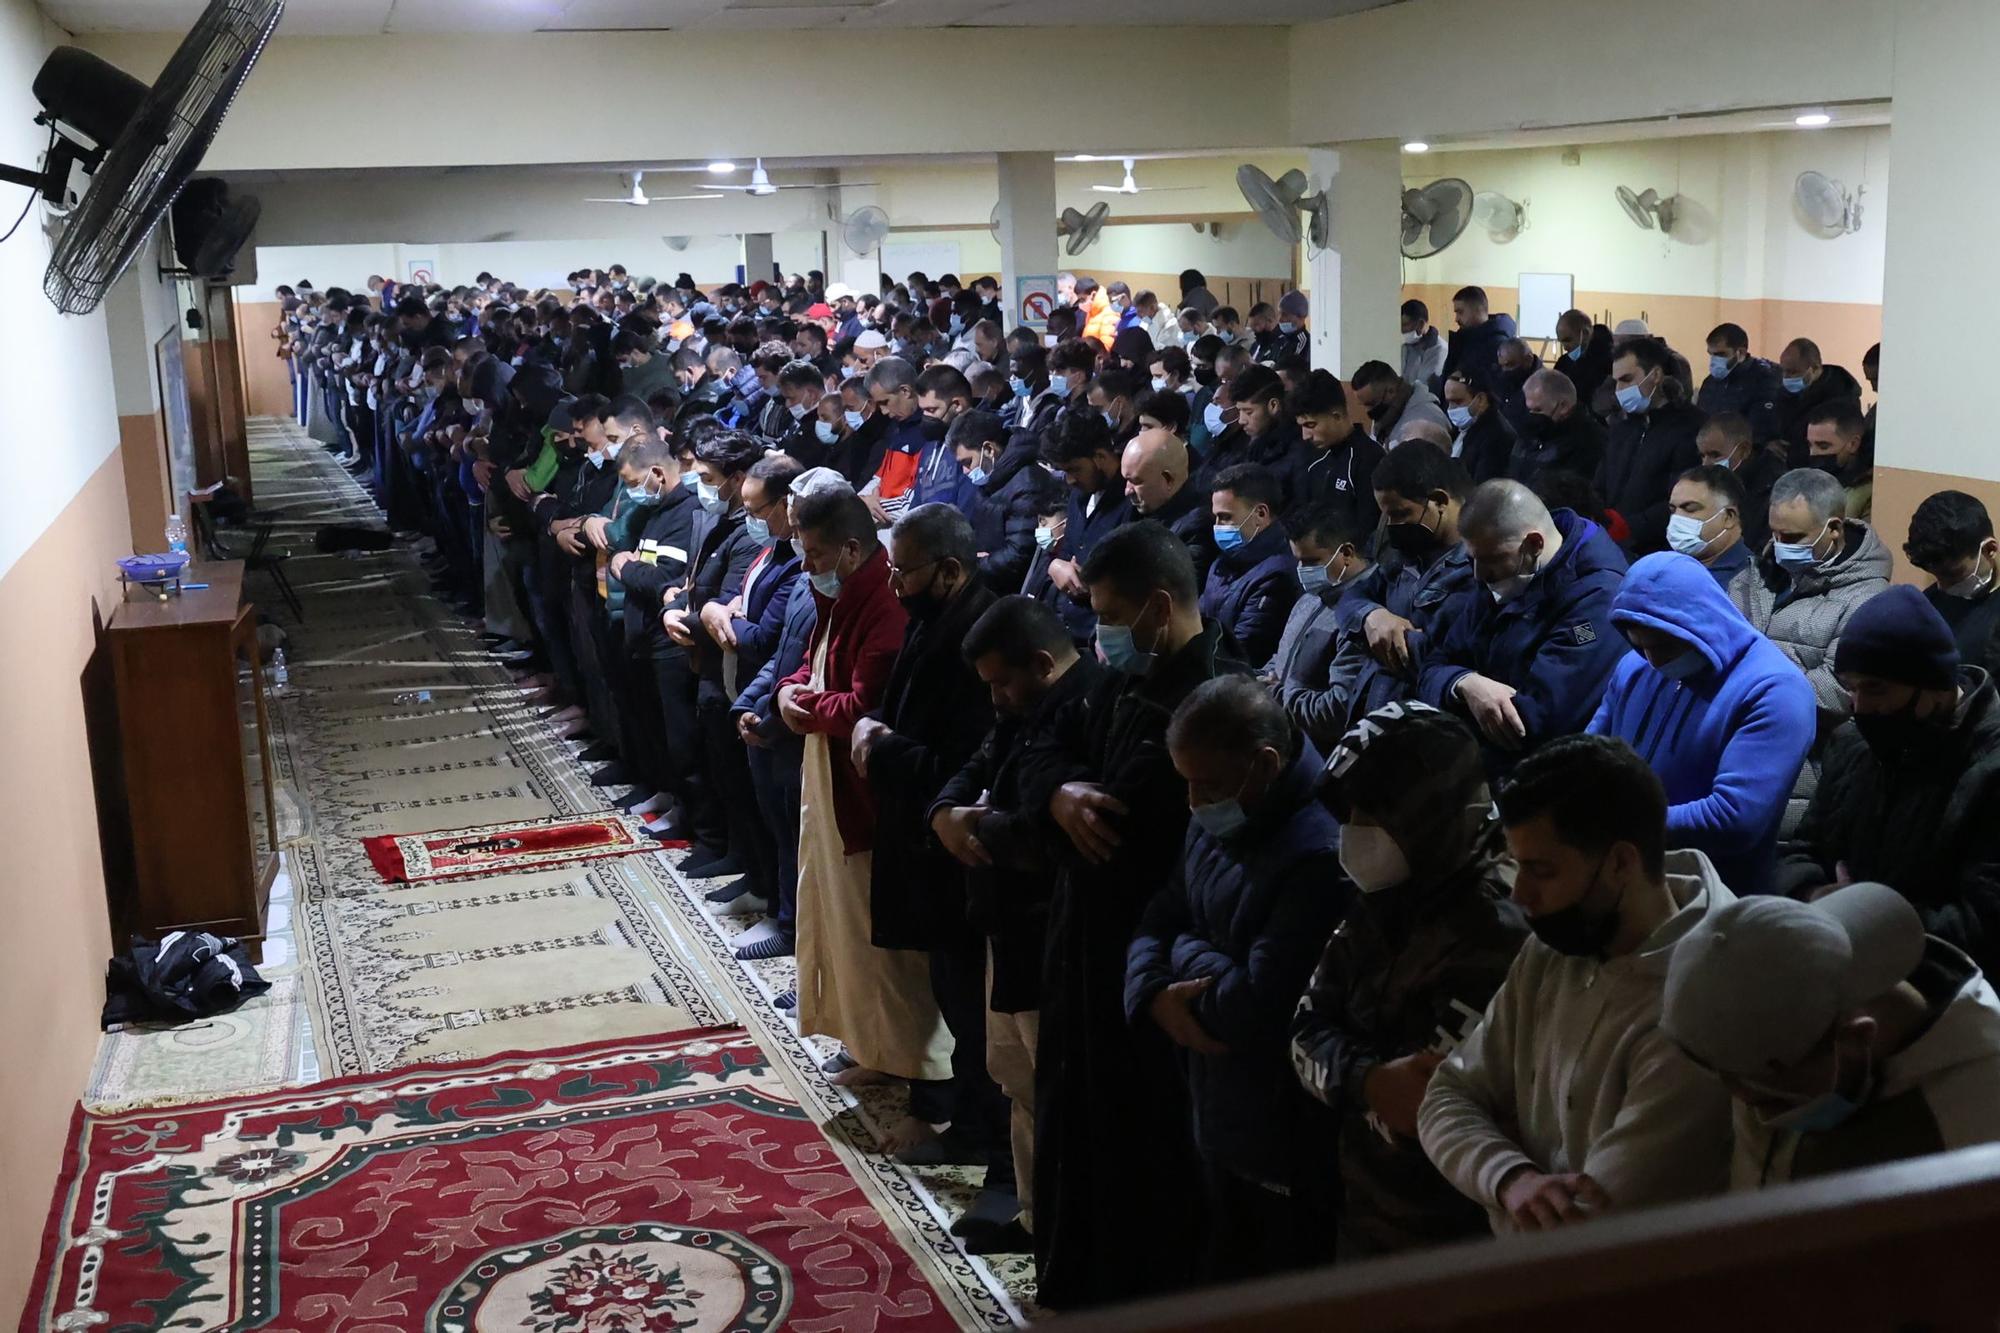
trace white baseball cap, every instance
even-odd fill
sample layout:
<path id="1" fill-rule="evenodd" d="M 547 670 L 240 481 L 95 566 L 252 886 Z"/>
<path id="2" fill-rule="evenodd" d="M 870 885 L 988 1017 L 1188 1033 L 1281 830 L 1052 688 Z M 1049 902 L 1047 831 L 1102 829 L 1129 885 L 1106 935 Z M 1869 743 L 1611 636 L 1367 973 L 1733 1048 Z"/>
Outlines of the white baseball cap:
<path id="1" fill-rule="evenodd" d="M 857 295 L 856 290 L 848 284 L 842 283 L 835 283 L 826 287 L 824 291 L 824 299 L 829 305 L 843 299 L 854 299 Z"/>
<path id="2" fill-rule="evenodd" d="M 1916 969 L 1927 945 L 1918 911 L 1900 893 L 1881 883 L 1854 883 L 1810 903 L 1764 895 L 1741 898 L 1707 914 L 1673 948 L 1663 996 L 1661 1028 L 1697 1061 L 1718 1072 L 1754 1080 L 1797 1065 L 1825 1038 L 1839 1016 L 1894 988 Z"/>

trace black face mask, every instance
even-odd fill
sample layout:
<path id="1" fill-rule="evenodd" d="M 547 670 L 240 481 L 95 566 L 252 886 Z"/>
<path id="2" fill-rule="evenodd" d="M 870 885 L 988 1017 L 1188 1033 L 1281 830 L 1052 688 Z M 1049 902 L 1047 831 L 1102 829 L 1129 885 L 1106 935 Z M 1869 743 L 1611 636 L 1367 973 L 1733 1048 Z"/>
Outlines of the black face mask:
<path id="1" fill-rule="evenodd" d="M 1525 419 L 1526 434 L 1531 438 L 1542 438 L 1554 429 L 1556 423 L 1548 413 L 1528 412 Z"/>
<path id="2" fill-rule="evenodd" d="M 910 617 L 921 622 L 928 622 L 935 619 L 943 610 L 949 598 L 936 590 L 934 572 L 932 582 L 923 592 L 899 597 L 902 606 Z"/>
<path id="3" fill-rule="evenodd" d="M 1379 422 L 1384 416 L 1388 415 L 1391 409 L 1391 404 L 1385 401 L 1368 406 L 1366 410 L 1371 420 Z"/>
<path id="4" fill-rule="evenodd" d="M 1555 912 L 1529 918 L 1530 930 L 1547 946 L 1567 956 L 1581 958 L 1602 958 L 1618 930 L 1619 916 L 1616 904 L 1610 911 L 1600 914 L 1590 914 L 1583 904 L 1594 891 L 1603 867 L 1602 860 L 1583 897 L 1569 907 Z"/>
<path id="5" fill-rule="evenodd" d="M 1952 712 L 1943 710 L 1933 718 L 1919 717 L 1915 711 L 1917 700 L 1914 695 L 1909 705 L 1893 714 L 1856 714 L 1852 720 L 1867 746 L 1879 762 L 1891 766 L 1925 766 L 1945 758 L 1953 743 Z"/>
<path id="6" fill-rule="evenodd" d="M 1392 523 L 1385 526 L 1386 537 L 1392 548 L 1406 558 L 1420 560 L 1434 552 L 1441 544 L 1434 528 L 1420 519 L 1416 522 Z"/>
<path id="7" fill-rule="evenodd" d="M 1806 466 L 1819 470 L 1835 477 L 1839 477 L 1843 470 L 1842 462 L 1835 456 L 1830 454 L 1822 455 L 1817 454 L 1809 456 Z"/>
<path id="8" fill-rule="evenodd" d="M 1193 376 L 1197 384 L 1203 387 L 1212 388 L 1218 386 L 1220 382 L 1219 377 L 1212 367 L 1199 367 L 1194 369 Z"/>

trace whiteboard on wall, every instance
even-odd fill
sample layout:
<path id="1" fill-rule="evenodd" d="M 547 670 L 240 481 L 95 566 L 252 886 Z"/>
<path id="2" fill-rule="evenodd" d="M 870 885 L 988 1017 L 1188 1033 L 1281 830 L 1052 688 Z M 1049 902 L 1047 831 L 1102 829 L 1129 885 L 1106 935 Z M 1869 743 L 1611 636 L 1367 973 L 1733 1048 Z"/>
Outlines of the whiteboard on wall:
<path id="1" fill-rule="evenodd" d="M 1574 285 L 1572 274 L 1532 273 L 1519 273 L 1518 284 L 1519 300 L 1518 333 L 1522 338 L 1553 339 L 1556 335 L 1556 325 L 1560 315 L 1573 306 Z"/>
<path id="2" fill-rule="evenodd" d="M 896 244 L 884 243 L 880 250 L 880 269 L 896 282 L 902 282 L 912 271 L 920 271 L 934 282 L 943 274 L 958 274 L 961 249 L 956 241 Z"/>

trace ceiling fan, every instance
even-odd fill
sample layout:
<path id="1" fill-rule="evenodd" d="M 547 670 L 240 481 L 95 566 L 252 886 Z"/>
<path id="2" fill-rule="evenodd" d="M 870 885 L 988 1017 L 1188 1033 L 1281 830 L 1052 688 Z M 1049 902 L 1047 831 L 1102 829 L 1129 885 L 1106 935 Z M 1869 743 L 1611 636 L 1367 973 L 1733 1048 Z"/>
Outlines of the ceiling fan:
<path id="1" fill-rule="evenodd" d="M 629 182 L 629 192 L 622 197 L 610 198 L 585 198 L 585 202 L 614 204 L 643 207 L 657 201 L 681 201 L 719 198 L 723 196 L 712 194 L 699 194 L 679 196 L 648 196 L 643 190 L 642 183 L 645 172 L 635 171 L 628 177 L 620 176 L 621 183 Z"/>
<path id="2" fill-rule="evenodd" d="M 874 186 L 874 182 L 845 181 L 836 183 L 776 184 L 771 181 L 760 157 L 755 160 L 750 182 L 745 184 L 709 183 L 703 188 L 719 191 L 735 191 L 754 196 L 770 196 L 782 190 L 817 189 L 837 188 L 841 186 Z"/>
<path id="3" fill-rule="evenodd" d="M 1143 192 L 1162 192 L 1186 190 L 1197 188 L 1193 186 L 1140 186 L 1136 183 L 1134 172 L 1135 158 L 1123 158 L 1124 176 L 1119 185 L 1092 185 L 1092 191 L 1133 195 Z"/>

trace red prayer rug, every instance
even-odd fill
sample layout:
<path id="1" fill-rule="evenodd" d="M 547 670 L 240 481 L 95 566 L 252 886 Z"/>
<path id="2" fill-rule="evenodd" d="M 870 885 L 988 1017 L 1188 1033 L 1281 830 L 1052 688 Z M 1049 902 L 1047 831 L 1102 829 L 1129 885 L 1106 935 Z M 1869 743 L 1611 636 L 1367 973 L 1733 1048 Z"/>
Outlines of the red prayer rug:
<path id="1" fill-rule="evenodd" d="M 686 842 L 657 842 L 647 833 L 642 819 L 610 812 L 588 816 L 560 816 L 464 828 L 367 837 L 362 840 L 369 861 L 387 883 L 414 883 L 543 870 L 595 859 L 687 846 Z"/>
<path id="2" fill-rule="evenodd" d="M 926 1333 L 958 1326 L 835 1152 L 741 1028 L 368 1075 L 203 1104 L 103 1116 L 77 1114 L 22 1329 L 272 1328 L 294 1333 L 666 1333 L 763 1333 L 783 1326 L 809 1333 Z"/>

